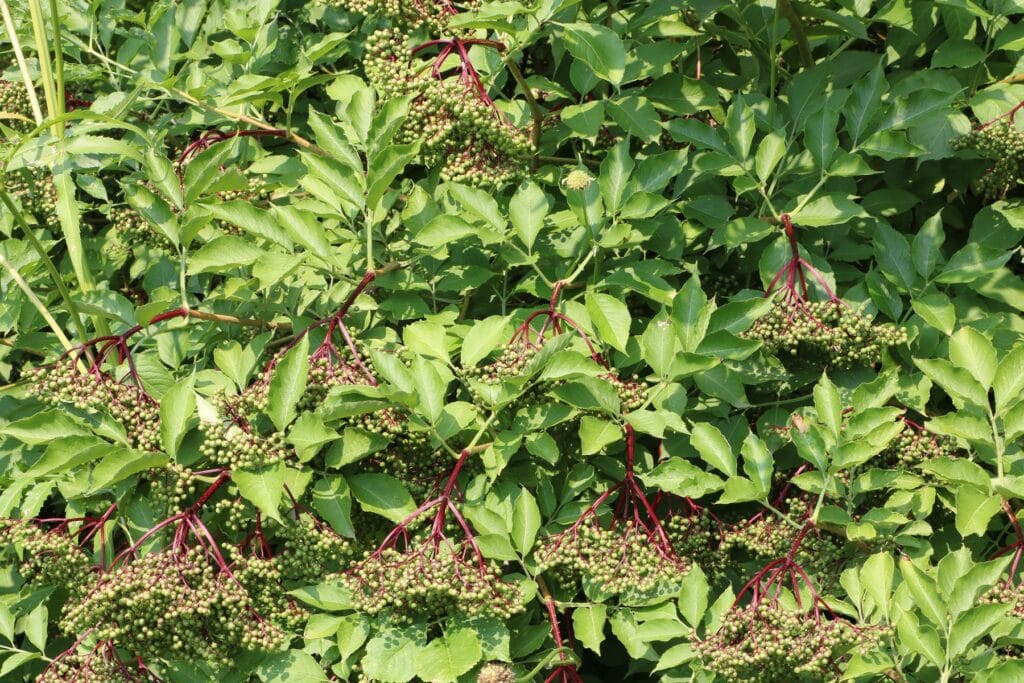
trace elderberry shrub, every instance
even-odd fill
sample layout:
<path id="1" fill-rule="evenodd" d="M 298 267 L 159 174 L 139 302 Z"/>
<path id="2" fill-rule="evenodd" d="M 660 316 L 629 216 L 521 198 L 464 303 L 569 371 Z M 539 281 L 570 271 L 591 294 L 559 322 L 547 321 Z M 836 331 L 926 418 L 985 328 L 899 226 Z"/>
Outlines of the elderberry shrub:
<path id="1" fill-rule="evenodd" d="M 231 575 L 217 569 L 208 561 L 206 548 L 196 547 L 181 551 L 170 549 L 141 557 L 100 575 L 83 599 L 69 604 L 60 623 L 62 630 L 73 636 L 91 629 L 96 638 L 115 642 L 133 655 L 145 660 L 168 659 L 204 660 L 227 666 L 243 651 L 277 649 L 287 643 L 287 631 L 295 626 L 294 607 L 261 604 L 265 611 L 258 612 L 249 591 L 265 596 L 263 583 L 272 584 L 277 592 L 281 592 L 277 574 L 255 559 L 237 560 Z"/>
<path id="2" fill-rule="evenodd" d="M 200 451 L 211 463 L 231 469 L 254 469 L 275 464 L 287 460 L 293 452 L 285 446 L 283 433 L 274 432 L 265 437 L 251 430 L 248 424 L 230 421 L 226 423 L 202 422 L 199 426 L 205 437 Z"/>
<path id="3" fill-rule="evenodd" d="M 726 615 L 720 629 L 706 639 L 694 641 L 694 648 L 703 665 L 727 682 L 791 683 L 795 681 L 834 680 L 839 659 L 854 649 L 864 652 L 876 647 L 887 631 L 884 627 L 860 627 L 838 618 L 783 608 L 778 602 L 766 601 L 744 608 L 733 607 Z"/>
<path id="4" fill-rule="evenodd" d="M 135 448 L 154 452 L 160 450 L 159 405 L 141 387 L 118 380 L 106 373 L 96 370 L 80 372 L 72 355 L 53 365 L 36 368 L 27 373 L 31 379 L 26 393 L 54 406 L 66 404 L 92 412 L 105 412 L 124 426 L 129 443 Z"/>
<path id="5" fill-rule="evenodd" d="M 398 624 L 411 623 L 421 618 L 432 619 L 447 616 L 473 617 L 484 616 L 506 619 L 524 610 L 520 586 L 502 581 L 500 570 L 488 563 L 478 564 L 475 559 L 468 561 L 463 557 L 470 549 L 442 542 L 435 547 L 427 541 L 430 546 L 414 551 L 402 551 L 391 547 L 376 551 L 341 576 L 343 584 L 352 593 L 357 609 L 371 615 L 386 612 L 390 620 Z"/>
<path id="6" fill-rule="evenodd" d="M 60 586 L 74 596 L 80 596 L 92 570 L 92 562 L 74 539 L 65 532 L 56 530 L 47 532 L 29 521 L 0 519 L 0 555 L 10 551 L 22 560 L 18 572 L 32 586 Z"/>
<path id="7" fill-rule="evenodd" d="M 477 676 L 476 683 L 516 683 L 517 677 L 515 673 L 510 667 L 505 664 L 497 662 L 491 662 L 482 667 Z"/>
<path id="8" fill-rule="evenodd" d="M 761 341 L 766 350 L 784 359 L 788 356 L 843 367 L 859 365 L 872 365 L 878 362 L 885 348 L 905 343 L 907 339 L 906 330 L 892 324 L 874 324 L 871 319 L 859 313 L 840 301 L 802 302 L 796 304 L 777 299 L 768 313 L 760 318 L 743 334 L 746 338 Z"/>
<path id="9" fill-rule="evenodd" d="M 952 145 L 953 150 L 974 150 L 982 157 L 992 161 L 993 165 L 979 178 L 975 181 L 975 190 L 986 200 L 991 201 L 1003 197 L 1016 186 L 1024 175 L 1024 134 L 1017 128 L 1011 116 L 983 126 L 953 140 Z"/>
<path id="10" fill-rule="evenodd" d="M 0 79 L 0 112 L 18 115 L 28 120 L 12 118 L 4 118 L 2 123 L 19 133 L 27 133 L 35 128 L 31 103 L 25 84 Z"/>
<path id="11" fill-rule="evenodd" d="M 569 589 L 581 583 L 587 592 L 621 596 L 625 600 L 645 599 L 678 591 L 679 583 L 692 566 L 689 559 L 668 554 L 658 547 L 648 531 L 629 520 L 606 529 L 596 524 L 584 524 L 577 528 L 549 538 L 542 542 L 536 554 L 539 572 L 552 572 L 562 586 Z"/>
<path id="12" fill-rule="evenodd" d="M 772 560 L 786 556 L 791 550 L 794 542 L 801 533 L 801 529 L 774 515 L 765 514 L 752 521 L 741 522 L 727 531 L 723 543 L 723 550 L 738 548 L 745 550 L 757 559 Z M 838 575 L 844 561 L 844 542 L 835 536 L 816 529 L 802 537 L 794 559 L 812 577 L 816 576 L 830 578 Z M 808 503 L 799 497 L 789 500 L 788 514 L 791 519 L 798 520 L 807 519 L 809 511 Z"/>
<path id="13" fill-rule="evenodd" d="M 535 153 L 527 133 L 511 124 L 481 89 L 477 75 L 446 79 L 427 70 L 421 75 L 410 63 L 407 36 L 399 28 L 378 29 L 367 38 L 364 65 L 368 79 L 384 100 L 405 96 L 411 97 L 410 111 L 395 139 L 399 143 L 421 142 L 422 164 L 428 168 L 440 167 L 441 179 L 473 185 L 500 185 L 520 179 L 527 169 L 523 158 Z"/>

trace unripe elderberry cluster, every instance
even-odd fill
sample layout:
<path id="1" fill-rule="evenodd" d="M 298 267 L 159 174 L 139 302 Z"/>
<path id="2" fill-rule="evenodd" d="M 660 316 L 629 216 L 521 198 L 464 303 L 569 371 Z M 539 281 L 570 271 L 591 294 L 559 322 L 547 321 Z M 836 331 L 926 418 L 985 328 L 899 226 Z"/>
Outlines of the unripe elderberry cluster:
<path id="1" fill-rule="evenodd" d="M 395 548 L 378 550 L 342 576 L 343 583 L 352 593 L 359 610 L 372 615 L 387 611 L 391 619 L 399 622 L 412 620 L 418 616 L 438 617 L 446 615 L 487 616 L 505 619 L 524 610 L 521 591 L 517 585 L 503 581 L 498 569 L 486 563 L 467 562 L 463 556 L 467 549 L 454 546 L 448 542 L 442 542 L 437 547 L 425 548 L 412 552 L 403 552 Z"/>
<path id="2" fill-rule="evenodd" d="M 32 380 L 27 389 L 29 394 L 53 405 L 70 404 L 80 409 L 107 413 L 125 427 L 127 437 L 132 446 L 141 450 L 160 451 L 159 406 L 141 387 L 134 384 L 117 380 L 108 374 L 94 369 L 83 373 L 77 369 L 73 355 L 51 366 L 36 368 L 29 373 Z"/>
<path id="3" fill-rule="evenodd" d="M 631 520 L 606 528 L 593 524 L 584 524 L 543 541 L 537 553 L 539 571 L 552 571 L 562 585 L 569 588 L 580 581 L 593 586 L 598 592 L 619 595 L 631 599 L 671 593 L 678 590 L 679 583 L 691 567 L 690 560 L 666 552 L 653 541 L 650 533 Z"/>
<path id="4" fill-rule="evenodd" d="M 1003 197 L 1016 186 L 1024 175 L 1024 134 L 1019 130 L 1011 116 L 988 123 L 952 141 L 953 150 L 973 149 L 983 157 L 992 161 L 993 165 L 975 182 L 976 191 L 985 199 L 990 201 Z"/>
<path id="5" fill-rule="evenodd" d="M 18 571 L 29 584 L 40 586 L 61 586 L 73 596 L 81 594 L 91 572 L 92 562 L 74 539 L 62 530 L 46 531 L 31 522 L 4 518 L 0 522 L 0 555 L 6 548 L 15 552 L 22 560 Z"/>
<path id="6" fill-rule="evenodd" d="M 439 167 L 442 179 L 474 185 L 497 185 L 517 180 L 527 167 L 521 159 L 533 153 L 533 146 L 527 134 L 509 122 L 483 90 L 479 77 L 466 57 L 462 57 L 462 76 L 447 80 L 440 72 L 420 74 L 410 65 L 406 34 L 397 29 L 380 29 L 367 37 L 364 64 L 368 79 L 384 100 L 407 95 L 412 98 L 410 110 L 395 141 L 407 143 L 421 141 L 422 164 L 429 168 Z"/>
<path id="7" fill-rule="evenodd" d="M 760 340 L 769 352 L 780 355 L 784 360 L 787 356 L 818 363 L 824 363 L 844 367 L 876 364 L 880 359 L 883 349 L 904 343 L 908 340 L 906 330 L 891 324 L 874 324 L 871 319 L 855 311 L 840 300 L 813 302 L 793 302 L 779 297 L 767 314 L 758 319 L 744 335 L 748 339 Z"/>
<path id="8" fill-rule="evenodd" d="M 278 614 L 257 612 L 238 574 L 228 575 L 211 565 L 203 548 L 197 547 L 182 551 L 172 549 L 144 556 L 101 575 L 82 600 L 69 604 L 60 626 L 68 634 L 81 634 L 92 628 L 96 638 L 112 641 L 143 660 L 166 658 L 210 661 L 228 665 L 242 651 L 277 649 L 287 638 Z"/>
<path id="9" fill-rule="evenodd" d="M 783 608 L 778 602 L 765 601 L 742 609 L 735 607 L 727 614 L 720 629 L 707 639 L 694 641 L 694 647 L 704 666 L 728 682 L 788 683 L 806 680 L 834 680 L 838 660 L 846 653 L 854 649 L 865 652 L 875 647 L 886 632 L 883 627 L 858 627 L 842 619 Z"/>

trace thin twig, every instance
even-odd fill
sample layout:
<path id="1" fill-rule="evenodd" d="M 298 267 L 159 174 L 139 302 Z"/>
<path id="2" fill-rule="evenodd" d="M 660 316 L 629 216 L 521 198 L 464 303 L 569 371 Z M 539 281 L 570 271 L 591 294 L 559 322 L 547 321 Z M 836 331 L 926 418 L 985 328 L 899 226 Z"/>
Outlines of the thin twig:
<path id="1" fill-rule="evenodd" d="M 0 252 L 0 265 L 7 269 L 11 276 L 47 322 L 65 349 L 70 351 L 74 346 L 63 331 L 46 306 L 33 291 L 14 266 Z"/>

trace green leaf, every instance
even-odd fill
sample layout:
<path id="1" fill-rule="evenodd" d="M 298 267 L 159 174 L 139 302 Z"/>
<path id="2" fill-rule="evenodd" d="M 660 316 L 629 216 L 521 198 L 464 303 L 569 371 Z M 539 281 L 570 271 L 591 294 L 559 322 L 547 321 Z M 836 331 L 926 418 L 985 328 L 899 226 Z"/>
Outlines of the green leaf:
<path id="1" fill-rule="evenodd" d="M 312 506 L 319 516 L 329 523 L 338 534 L 350 538 L 356 537 L 356 533 L 351 520 L 351 495 L 348 484 L 343 477 L 336 475 L 322 475 L 314 484 L 312 492 Z"/>
<path id="2" fill-rule="evenodd" d="M 528 251 L 532 251 L 533 246 L 550 209 L 550 201 L 542 189 L 531 180 L 522 183 L 512 197 L 509 203 L 509 218 L 518 236 Z"/>
<path id="3" fill-rule="evenodd" d="M 175 246 L 180 245 L 180 230 L 177 217 L 166 201 L 141 184 L 127 184 L 124 188 L 125 197 L 130 206 L 138 211 L 155 230 Z"/>
<path id="4" fill-rule="evenodd" d="M 541 513 L 533 496 L 526 488 L 521 488 L 519 494 L 516 499 L 512 514 L 512 523 L 511 536 L 520 554 L 524 556 L 528 554 L 533 547 L 541 524 Z"/>
<path id="5" fill-rule="evenodd" d="M 274 215 L 268 211 L 257 207 L 246 201 L 236 200 L 215 205 L 209 208 L 215 217 L 239 228 L 251 235 L 271 241 L 290 251 L 293 246 L 292 241 L 277 222 Z"/>
<path id="6" fill-rule="evenodd" d="M 987 405 L 986 390 L 966 369 L 956 367 L 949 362 L 942 359 L 929 360 L 919 359 L 914 359 L 914 363 L 933 381 L 949 394 L 953 399 L 961 404 L 965 401 L 978 406 Z"/>
<path id="7" fill-rule="evenodd" d="M 649 472 L 639 475 L 640 479 L 647 485 L 682 497 L 699 498 L 713 492 L 721 490 L 724 486 L 724 481 L 716 475 L 706 472 L 680 457 L 671 457 Z"/>
<path id="8" fill-rule="evenodd" d="M 279 431 L 284 431 L 296 416 L 298 403 L 305 392 L 309 369 L 309 335 L 303 335 L 301 339 L 291 348 L 277 364 L 269 385 L 267 405 L 265 411 Z"/>
<path id="9" fill-rule="evenodd" d="M 441 638 L 435 638 L 424 648 L 420 650 L 416 657 L 416 672 L 418 676 L 433 683 L 454 683 L 480 660 L 483 652 L 476 632 L 470 628 L 459 628 L 448 632 Z"/>
<path id="10" fill-rule="evenodd" d="M 887 618 L 889 614 L 894 574 L 895 564 L 891 554 L 884 552 L 879 552 L 872 555 L 865 560 L 859 572 L 861 584 L 872 599 L 882 615 Z"/>
<path id="11" fill-rule="evenodd" d="M 4 436 L 16 439 L 31 446 L 43 444 L 56 439 L 73 436 L 84 436 L 92 433 L 87 428 L 61 411 L 55 410 L 46 410 L 7 424 L 3 428 Z"/>
<path id="12" fill-rule="evenodd" d="M 937 264 L 945 238 L 942 223 L 941 213 L 936 213 L 923 222 L 915 234 L 912 244 L 912 257 L 915 268 L 921 277 L 930 278 Z"/>
<path id="13" fill-rule="evenodd" d="M 698 423 L 693 426 L 691 433 L 691 443 L 698 452 L 703 460 L 728 476 L 732 477 L 737 474 L 737 459 L 730 445 L 719 429 L 709 423 Z"/>
<path id="14" fill-rule="evenodd" d="M 360 473 L 347 478 L 353 495 L 365 511 L 380 515 L 396 523 L 400 522 L 416 510 L 416 506 L 411 496 L 403 483 L 390 475 L 379 473 Z"/>
<path id="15" fill-rule="evenodd" d="M 951 659 L 958 657 L 966 652 L 971 645 L 990 632 L 997 623 L 1007 617 L 1007 609 L 1005 604 L 991 604 L 979 605 L 965 611 L 957 618 L 950 631 L 947 656 Z"/>
<path id="16" fill-rule="evenodd" d="M 600 655 L 600 646 L 604 639 L 604 630 L 607 619 L 607 608 L 604 604 L 596 603 L 577 607 L 572 613 L 573 633 L 584 647 Z"/>
<path id="17" fill-rule="evenodd" d="M 618 34 L 606 27 L 596 24 L 578 22 L 571 24 L 563 24 L 566 48 L 573 57 L 588 66 L 598 77 L 615 85 L 620 84 L 625 74 L 626 50 Z"/>
<path id="18" fill-rule="evenodd" d="M 991 342 L 983 335 L 972 328 L 964 327 L 953 334 L 949 341 L 949 357 L 954 365 L 965 370 L 986 389 L 991 388 L 997 366 L 996 352 Z"/>
<path id="19" fill-rule="evenodd" d="M 447 384 L 433 362 L 422 357 L 416 357 L 411 368 L 414 387 L 419 401 L 418 406 L 422 415 L 428 418 L 431 424 L 436 422 L 444 409 Z"/>
<path id="20" fill-rule="evenodd" d="M 227 270 L 252 265 L 264 252 L 247 240 L 241 237 L 225 235 L 216 238 L 206 244 L 190 257 L 188 262 L 190 274 L 198 274 L 206 272 L 213 272 L 222 273 Z"/>
<path id="21" fill-rule="evenodd" d="M 659 114 L 649 100 L 645 97 L 632 95 L 618 98 L 607 103 L 607 108 L 611 118 L 623 128 L 627 134 L 648 142 L 656 140 L 662 133 Z M 617 206 L 607 208 L 611 214 L 617 213 Z"/>
<path id="22" fill-rule="evenodd" d="M 1003 414 L 1021 398 L 1021 393 L 1024 389 L 1024 345 L 1017 345 L 1005 356 L 999 361 L 992 383 L 996 404 L 997 414 Z"/>
<path id="23" fill-rule="evenodd" d="M 491 316 L 484 319 L 475 321 L 472 328 L 467 332 L 463 340 L 460 352 L 460 356 L 463 367 L 472 367 L 500 346 L 501 342 L 508 338 L 508 316 Z"/>
<path id="24" fill-rule="evenodd" d="M 906 237 L 884 222 L 879 222 L 876 226 L 874 233 L 875 254 L 881 270 L 905 292 L 911 292 L 914 286 L 915 274 L 911 264 L 911 249 Z"/>
<path id="25" fill-rule="evenodd" d="M 691 352 L 695 351 L 707 332 L 712 312 L 708 304 L 707 297 L 701 287 L 699 280 L 695 277 L 691 277 L 680 289 L 673 300 L 672 311 L 672 324 L 684 352 Z"/>
<path id="26" fill-rule="evenodd" d="M 924 615 L 930 619 L 933 624 L 944 629 L 947 621 L 945 608 L 936 590 L 935 583 L 933 579 L 912 563 L 908 557 L 904 557 L 899 560 L 900 573 L 914 598 L 916 605 Z"/>
<path id="27" fill-rule="evenodd" d="M 175 384 L 163 397 L 160 402 L 160 424 L 161 442 L 166 453 L 173 457 L 177 455 L 178 450 L 196 406 L 195 395 L 193 389 L 193 378 L 189 377 L 186 381 Z"/>
<path id="28" fill-rule="evenodd" d="M 829 429 L 834 437 L 838 440 L 842 427 L 842 418 L 843 410 L 842 401 L 838 391 L 835 386 L 829 379 L 827 374 L 823 373 L 813 390 L 815 408 L 818 417 Z"/>
<path id="29" fill-rule="evenodd" d="M 45 647 L 47 642 L 48 628 L 48 610 L 45 603 L 38 605 L 26 616 L 21 620 L 21 624 L 28 639 L 40 652 L 45 652 Z"/>
<path id="30" fill-rule="evenodd" d="M 237 469 L 231 472 L 231 477 L 243 497 L 254 505 L 266 516 L 283 523 L 279 513 L 278 507 L 284 492 L 283 487 L 285 480 L 285 465 L 280 462 L 271 466 L 249 471 Z"/>
<path id="31" fill-rule="evenodd" d="M 997 496 L 981 491 L 969 486 L 961 486 L 956 492 L 956 529 L 963 536 L 975 535 L 983 536 L 992 518 L 1000 511 L 1001 499 Z"/>
<path id="32" fill-rule="evenodd" d="M 623 433 L 621 426 L 614 422 L 585 414 L 580 421 L 579 433 L 581 445 L 581 454 L 587 456 L 601 452 L 605 447 L 622 439 Z"/>
<path id="33" fill-rule="evenodd" d="M 328 681 L 326 673 L 311 655 L 301 650 L 294 650 L 272 653 L 264 659 L 257 668 L 255 673 L 263 683 L 283 683 L 287 681 Z"/>
<path id="34" fill-rule="evenodd" d="M 383 683 L 405 683 L 412 680 L 420 670 L 418 656 L 423 649 L 422 638 L 417 627 L 410 627 L 405 629 L 387 628 L 382 630 L 367 643 L 361 665 L 364 673 L 369 679 Z"/>
<path id="35" fill-rule="evenodd" d="M 856 217 L 864 215 L 864 210 L 846 195 L 830 194 L 821 196 L 812 200 L 801 209 L 790 216 L 794 224 L 809 227 L 822 227 L 842 224 Z"/>
<path id="36" fill-rule="evenodd" d="M 741 447 L 741 452 L 743 456 L 743 468 L 748 477 L 759 487 L 762 492 L 767 492 L 771 490 L 774 464 L 772 456 L 764 442 L 753 433 L 748 433 Z"/>
<path id="37" fill-rule="evenodd" d="M 601 340 L 619 351 L 625 352 L 631 325 L 631 317 L 627 306 L 622 300 L 610 295 L 588 290 L 585 297 L 587 310 L 592 322 Z"/>
<path id="38" fill-rule="evenodd" d="M 926 624 L 922 626 L 913 612 L 904 612 L 896 623 L 896 631 L 900 644 L 921 655 L 934 665 L 941 668 L 945 661 L 945 654 L 940 641 L 938 633 L 935 628 Z"/>
<path id="39" fill-rule="evenodd" d="M 605 206 L 610 215 L 618 214 L 622 205 L 623 199 L 630 181 L 630 177 L 635 165 L 629 151 L 629 142 L 628 138 L 622 141 L 611 149 L 601 165 L 598 180 Z M 658 119 L 658 114 L 651 109 L 656 122 Z M 656 135 L 661 135 L 661 128 L 658 124 Z"/>
<path id="40" fill-rule="evenodd" d="M 973 242 L 968 244 L 953 255 L 935 279 L 937 283 L 953 284 L 971 283 L 985 276 L 993 274 L 1009 260 L 1012 252 L 983 246 Z"/>
<path id="41" fill-rule="evenodd" d="M 784 136 L 776 131 L 770 131 L 761 141 L 755 155 L 755 170 L 758 178 L 764 183 L 769 179 L 786 152 L 786 141 Z"/>

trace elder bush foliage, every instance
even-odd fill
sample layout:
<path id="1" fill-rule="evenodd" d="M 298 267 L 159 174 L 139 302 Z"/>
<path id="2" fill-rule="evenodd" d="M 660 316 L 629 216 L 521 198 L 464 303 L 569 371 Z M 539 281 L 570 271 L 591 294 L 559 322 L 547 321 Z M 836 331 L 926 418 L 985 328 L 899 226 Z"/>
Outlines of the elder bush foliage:
<path id="1" fill-rule="evenodd" d="M 0 60 L 0 676 L 3 681 L 430 681 L 472 683 L 614 681 L 1007 681 L 1023 679 L 1024 319 L 1022 168 L 1024 157 L 1024 3 L 1017 0 L 582 0 L 153 0 L 6 1 Z"/>

